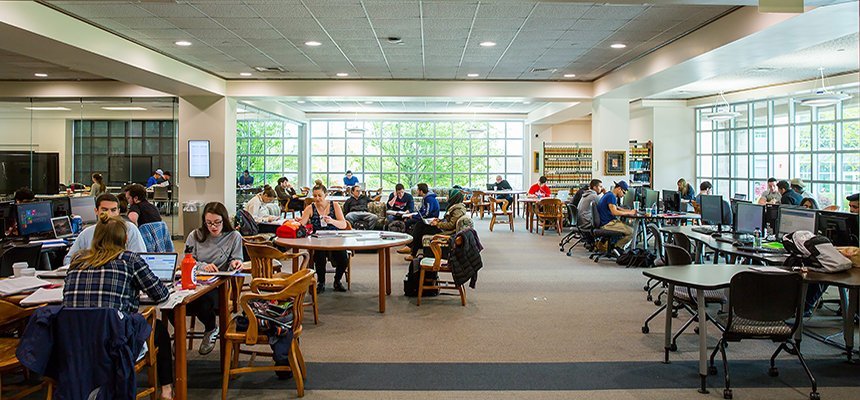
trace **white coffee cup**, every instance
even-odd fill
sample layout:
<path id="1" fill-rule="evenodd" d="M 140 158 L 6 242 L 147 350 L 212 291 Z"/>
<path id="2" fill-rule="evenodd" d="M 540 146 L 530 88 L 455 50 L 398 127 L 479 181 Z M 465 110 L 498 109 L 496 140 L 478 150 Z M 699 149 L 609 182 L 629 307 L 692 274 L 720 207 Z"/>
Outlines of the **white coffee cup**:
<path id="1" fill-rule="evenodd" d="M 22 277 L 31 277 L 35 276 L 36 272 L 36 269 L 34 268 L 25 268 L 20 271 Z"/>
<path id="2" fill-rule="evenodd" d="M 25 276 L 22 272 L 23 270 L 28 269 L 29 266 L 27 262 L 15 262 L 17 263 L 13 263 L 12 270 L 13 268 L 13 276 L 16 277 L 20 277 Z"/>

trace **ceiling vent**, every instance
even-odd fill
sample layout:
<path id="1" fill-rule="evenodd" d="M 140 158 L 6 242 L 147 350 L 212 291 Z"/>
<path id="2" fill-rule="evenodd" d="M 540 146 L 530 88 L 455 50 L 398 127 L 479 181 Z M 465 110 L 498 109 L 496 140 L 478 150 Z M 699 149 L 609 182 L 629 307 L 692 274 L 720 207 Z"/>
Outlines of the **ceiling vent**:
<path id="1" fill-rule="evenodd" d="M 253 68 L 258 72 L 265 73 L 282 73 L 287 72 L 284 68 L 279 66 L 275 67 L 269 67 L 257 66 Z"/>

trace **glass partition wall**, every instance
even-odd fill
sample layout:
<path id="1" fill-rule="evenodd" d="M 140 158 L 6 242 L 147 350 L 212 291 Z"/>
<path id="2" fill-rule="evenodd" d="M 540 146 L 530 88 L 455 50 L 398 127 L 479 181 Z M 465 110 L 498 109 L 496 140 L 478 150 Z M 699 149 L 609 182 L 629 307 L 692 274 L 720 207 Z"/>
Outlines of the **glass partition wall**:
<path id="1" fill-rule="evenodd" d="M 735 193 L 743 193 L 756 200 L 765 189 L 767 178 L 785 179 L 800 178 L 806 183 L 806 188 L 816 199 L 820 207 L 836 204 L 847 210 L 846 196 L 860 191 L 860 90 L 856 84 L 846 87 L 832 89 L 851 94 L 852 98 L 832 106 L 815 108 L 802 105 L 792 97 L 768 99 L 731 104 L 730 109 L 741 114 L 735 120 L 722 122 L 712 121 L 705 117 L 710 112 L 716 111 L 716 107 L 696 108 L 697 162 L 697 183 L 706 180 L 712 181 L 716 193 L 728 198 Z"/>

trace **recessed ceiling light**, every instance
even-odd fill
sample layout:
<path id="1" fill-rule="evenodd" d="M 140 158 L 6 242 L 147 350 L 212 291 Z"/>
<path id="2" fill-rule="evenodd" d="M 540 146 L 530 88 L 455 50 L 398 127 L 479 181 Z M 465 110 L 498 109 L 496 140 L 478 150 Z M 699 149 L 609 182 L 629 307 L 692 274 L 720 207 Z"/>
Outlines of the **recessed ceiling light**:
<path id="1" fill-rule="evenodd" d="M 532 103 L 529 101 L 523 101 L 522 104 L 527 105 Z"/>
<path id="2" fill-rule="evenodd" d="M 39 77 L 48 77 L 48 74 L 44 73 L 34 73 L 34 76 Z"/>
<path id="3" fill-rule="evenodd" d="M 175 45 L 185 47 L 190 46 L 193 44 L 189 41 L 182 40 L 174 42 Z"/>
<path id="4" fill-rule="evenodd" d="M 476 73 L 470 73 L 466 75 L 468 76 L 466 77 L 477 77 L 480 75 Z"/>
<path id="5" fill-rule="evenodd" d="M 367 105 L 372 104 L 375 102 L 371 101 L 365 101 L 364 104 L 369 104 Z"/>
<path id="6" fill-rule="evenodd" d="M 576 76 L 575 74 L 564 74 L 563 76 L 566 78 L 572 78 Z"/>
<path id="7" fill-rule="evenodd" d="M 496 46 L 496 43 L 491 41 L 485 41 L 478 44 L 482 47 L 491 47 Z"/>
<path id="8" fill-rule="evenodd" d="M 462 101 L 458 101 L 454 104 L 461 105 L 465 103 Z"/>
<path id="9" fill-rule="evenodd" d="M 306 47 L 307 46 L 314 47 L 321 46 L 322 43 L 317 41 L 309 41 L 305 42 Z"/>
<path id="10" fill-rule="evenodd" d="M 303 100 L 299 100 L 297 101 L 296 102 L 296 103 L 300 104 L 304 104 L 307 102 Z"/>
<path id="11" fill-rule="evenodd" d="M 240 72 L 239 76 L 249 77 L 247 76 L 252 76 L 252 73 L 248 72 Z"/>
<path id="12" fill-rule="evenodd" d="M 341 77 L 346 77 L 350 75 L 347 73 L 337 73 L 336 76 Z"/>
<path id="13" fill-rule="evenodd" d="M 70 111 L 70 109 L 65 107 L 25 107 L 25 109 L 33 111 Z"/>
<path id="14" fill-rule="evenodd" d="M 627 47 L 627 45 L 622 43 L 613 43 L 615 44 L 611 44 L 610 47 L 616 49 L 622 49 Z"/>
<path id="15" fill-rule="evenodd" d="M 840 48 L 840 49 L 835 50 L 838 52 L 844 52 L 845 50 L 844 48 Z"/>
<path id="16" fill-rule="evenodd" d="M 116 106 L 114 107 L 101 107 L 101 109 L 111 111 L 144 111 L 147 109 L 143 107 L 131 106 Z"/>
<path id="17" fill-rule="evenodd" d="M 480 103 L 475 103 L 471 104 L 472 107 L 481 108 L 488 106 L 486 105 L 488 104 Z"/>

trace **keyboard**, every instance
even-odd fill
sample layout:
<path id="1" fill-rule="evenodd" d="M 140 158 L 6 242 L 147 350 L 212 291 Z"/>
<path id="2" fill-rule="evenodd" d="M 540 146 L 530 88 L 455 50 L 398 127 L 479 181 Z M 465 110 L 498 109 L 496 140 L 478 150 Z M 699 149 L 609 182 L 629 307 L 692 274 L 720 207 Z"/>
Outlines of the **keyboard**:
<path id="1" fill-rule="evenodd" d="M 784 249 L 770 248 L 764 247 L 759 248 L 752 246 L 737 246 L 736 248 L 741 251 L 756 252 L 756 253 L 779 254 L 788 254 Z"/>

